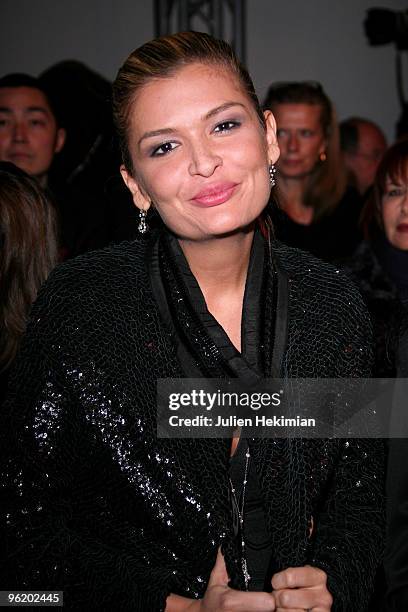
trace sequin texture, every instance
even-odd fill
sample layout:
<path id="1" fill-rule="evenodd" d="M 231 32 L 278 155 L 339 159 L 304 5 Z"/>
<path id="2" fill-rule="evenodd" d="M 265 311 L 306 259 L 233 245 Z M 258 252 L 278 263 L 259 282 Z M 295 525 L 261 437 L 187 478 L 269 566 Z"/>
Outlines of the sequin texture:
<path id="1" fill-rule="evenodd" d="M 2 499 L 1 522 L 7 533 L 7 552 L 20 551 L 0 567 L 2 579 L 9 589 L 63 589 L 66 605 L 79 609 L 163 610 L 169 592 L 202 597 L 220 544 L 234 588 L 244 588 L 240 559 L 233 532 L 228 480 L 229 440 L 161 440 L 156 437 L 156 378 L 184 376 L 170 331 L 162 320 L 152 292 L 146 263 L 149 258 L 149 241 L 140 240 L 82 256 L 57 268 L 42 289 L 33 311 L 11 386 L 12 393 L 2 421 L 0 479 Z M 382 547 L 383 533 L 382 487 L 383 445 L 375 440 L 256 440 L 249 443 L 265 500 L 266 520 L 274 544 L 271 571 L 308 563 L 325 569 L 338 611 L 356 612 L 364 609 Z M 368 319 L 361 301 L 341 273 L 303 253 L 276 243 L 273 247 L 277 260 L 288 278 L 289 302 L 287 345 L 282 364 L 283 377 L 368 377 L 371 358 Z M 206 373 L 218 357 L 217 350 L 191 312 L 177 282 L 169 291 L 186 334 L 190 334 Z M 273 289 L 265 297 L 265 308 L 273 302 Z M 313 538 L 309 538 L 310 516 L 314 521 Z M 265 360 L 271 347 L 265 342 Z"/>

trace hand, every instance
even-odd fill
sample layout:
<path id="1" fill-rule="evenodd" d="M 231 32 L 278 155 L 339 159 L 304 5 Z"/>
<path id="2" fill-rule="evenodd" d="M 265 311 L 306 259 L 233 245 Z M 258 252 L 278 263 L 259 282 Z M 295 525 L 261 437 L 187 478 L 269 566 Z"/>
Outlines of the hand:
<path id="1" fill-rule="evenodd" d="M 333 599 L 327 588 L 327 575 L 323 570 L 310 566 L 289 568 L 272 576 L 272 586 L 274 590 L 273 594 L 276 602 L 276 612 L 303 612 L 307 610 L 311 612 L 330 612 L 333 603 Z"/>
<path id="2" fill-rule="evenodd" d="M 232 589 L 228 586 L 228 576 L 223 555 L 219 549 L 216 562 L 212 571 L 204 598 L 200 600 L 198 608 L 191 607 L 189 610 L 198 610 L 201 612 L 275 612 L 275 606 L 274 598 L 272 594 L 261 592 L 245 592 Z"/>

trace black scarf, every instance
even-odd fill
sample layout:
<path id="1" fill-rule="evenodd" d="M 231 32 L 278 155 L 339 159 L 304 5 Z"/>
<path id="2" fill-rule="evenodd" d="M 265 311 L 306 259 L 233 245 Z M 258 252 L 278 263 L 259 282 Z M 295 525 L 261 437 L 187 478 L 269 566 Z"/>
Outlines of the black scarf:
<path id="1" fill-rule="evenodd" d="M 154 245 L 151 266 L 152 285 L 164 320 L 176 335 L 179 356 L 187 376 L 219 378 L 238 377 L 249 383 L 255 382 L 264 376 L 279 376 L 281 359 L 286 339 L 286 279 L 278 270 L 273 261 L 269 246 L 260 233 L 256 232 L 253 240 L 245 290 L 242 319 L 242 353 L 233 346 L 225 332 L 208 310 L 201 290 L 189 267 L 182 250 L 176 238 L 169 233 L 162 233 Z"/>

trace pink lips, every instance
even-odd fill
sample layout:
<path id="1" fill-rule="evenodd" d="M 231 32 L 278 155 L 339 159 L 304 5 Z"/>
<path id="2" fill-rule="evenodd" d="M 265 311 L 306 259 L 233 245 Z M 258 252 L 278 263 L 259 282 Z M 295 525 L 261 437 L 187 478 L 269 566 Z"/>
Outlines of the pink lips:
<path id="1" fill-rule="evenodd" d="M 408 223 L 400 223 L 402 224 L 397 225 L 397 231 L 400 232 L 404 233 L 408 233 Z"/>
<path id="2" fill-rule="evenodd" d="M 204 207 L 210 207 L 222 204 L 231 198 L 238 184 L 230 182 L 223 183 L 219 183 L 206 188 L 193 196 L 190 200 L 196 205 Z"/>

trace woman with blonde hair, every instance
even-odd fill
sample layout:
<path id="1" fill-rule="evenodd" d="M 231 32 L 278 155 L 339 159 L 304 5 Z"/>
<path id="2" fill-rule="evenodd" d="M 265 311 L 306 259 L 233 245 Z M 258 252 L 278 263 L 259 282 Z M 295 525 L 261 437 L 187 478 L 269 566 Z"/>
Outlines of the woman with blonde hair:
<path id="1" fill-rule="evenodd" d="M 280 82 L 270 85 L 263 107 L 272 111 L 277 122 L 277 135 L 281 153 L 277 166 L 277 176 L 279 180 L 279 203 L 285 214 L 277 215 L 276 236 L 290 245 L 309 251 L 325 260 L 332 260 L 346 256 L 352 252 L 358 241 L 358 218 L 361 208 L 361 200 L 356 190 L 346 186 L 346 173 L 340 149 L 339 129 L 333 104 L 318 81 Z"/>

